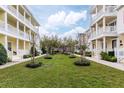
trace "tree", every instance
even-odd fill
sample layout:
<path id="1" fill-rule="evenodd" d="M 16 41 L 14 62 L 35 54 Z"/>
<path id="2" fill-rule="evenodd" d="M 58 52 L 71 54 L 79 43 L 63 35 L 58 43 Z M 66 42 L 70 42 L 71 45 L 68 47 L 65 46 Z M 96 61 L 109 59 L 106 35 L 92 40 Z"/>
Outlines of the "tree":
<path id="1" fill-rule="evenodd" d="M 87 45 L 83 44 L 85 45 L 81 45 L 81 49 L 80 49 L 82 53 L 81 52 L 83 58 L 85 56 L 85 52 L 87 48 Z"/>

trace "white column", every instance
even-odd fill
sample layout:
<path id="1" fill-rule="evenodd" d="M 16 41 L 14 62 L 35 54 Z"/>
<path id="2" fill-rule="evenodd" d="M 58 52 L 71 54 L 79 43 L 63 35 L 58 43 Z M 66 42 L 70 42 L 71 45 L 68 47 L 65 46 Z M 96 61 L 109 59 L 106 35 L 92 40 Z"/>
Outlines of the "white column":
<path id="1" fill-rule="evenodd" d="M 29 30 L 30 40 L 31 42 L 31 30 Z"/>
<path id="2" fill-rule="evenodd" d="M 4 18 L 5 24 L 5 31 L 9 30 L 8 29 L 7 17 L 7 12 L 5 12 L 5 20 Z"/>
<path id="3" fill-rule="evenodd" d="M 5 35 L 5 48 L 8 52 L 8 42 L 7 35 Z"/>
<path id="4" fill-rule="evenodd" d="M 24 10 L 24 22 L 26 18 L 26 14 Z"/>
<path id="5" fill-rule="evenodd" d="M 17 5 L 17 18 L 19 15 L 19 5 Z"/>
<path id="6" fill-rule="evenodd" d="M 25 49 L 25 40 L 24 42 L 24 51 Z"/>
<path id="7" fill-rule="evenodd" d="M 19 36 L 19 21 L 17 19 L 17 32 Z"/>
<path id="8" fill-rule="evenodd" d="M 98 59 L 98 40 L 96 38 L 96 56 Z"/>
<path id="9" fill-rule="evenodd" d="M 26 34 L 26 28 L 24 24 L 24 39 L 26 36 L 25 37 Z"/>
<path id="10" fill-rule="evenodd" d="M 5 31 L 9 30 L 8 29 L 7 16 L 7 12 L 5 12 L 5 17 L 4 15 L 5 20 L 4 18 L 5 24 Z M 8 53 L 8 38 L 6 34 L 5 36 L 5 48 Z"/>
<path id="11" fill-rule="evenodd" d="M 16 50 L 18 56 L 19 53 L 19 39 L 17 37 L 16 42 Z"/>
<path id="12" fill-rule="evenodd" d="M 119 50 L 120 44 L 119 35 L 116 40 L 117 40 L 116 46 L 117 46 L 116 52 L 117 62 L 119 62 Z"/>
<path id="13" fill-rule="evenodd" d="M 106 12 L 106 5 L 103 5 L 103 12 Z"/>
<path id="14" fill-rule="evenodd" d="M 98 13 L 97 4 L 96 6 L 96 10 L 95 8 L 96 16 Z"/>
<path id="15" fill-rule="evenodd" d="M 103 51 L 106 52 L 106 37 L 103 37 Z"/>
<path id="16" fill-rule="evenodd" d="M 107 18 L 103 17 L 103 32 L 105 32 L 106 28 L 106 19 Z"/>
<path id="17" fill-rule="evenodd" d="M 96 35 L 98 35 L 98 23 L 96 23 L 95 27 L 96 25 Z"/>

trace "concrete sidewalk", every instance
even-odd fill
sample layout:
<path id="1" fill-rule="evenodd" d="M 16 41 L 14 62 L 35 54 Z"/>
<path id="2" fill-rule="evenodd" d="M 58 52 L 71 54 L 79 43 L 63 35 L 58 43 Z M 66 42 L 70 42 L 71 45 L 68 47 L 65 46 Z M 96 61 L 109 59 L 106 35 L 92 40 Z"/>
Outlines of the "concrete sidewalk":
<path id="1" fill-rule="evenodd" d="M 85 57 L 89 60 L 91 60 L 97 63 L 103 64 L 104 65 L 109 66 L 113 68 L 118 69 L 124 71 L 124 64 L 122 63 L 115 63 L 102 60 L 91 57 Z M 75 54 L 76 56 L 80 57 L 80 55 Z"/>
<path id="2" fill-rule="evenodd" d="M 31 60 L 31 58 L 28 58 L 24 59 L 20 59 L 19 61 L 9 62 L 3 65 L 0 65 L 0 69 L 3 69 L 11 66 L 25 62 Z M 45 55 L 41 55 L 36 57 L 34 58 L 38 58 L 43 56 Z"/>

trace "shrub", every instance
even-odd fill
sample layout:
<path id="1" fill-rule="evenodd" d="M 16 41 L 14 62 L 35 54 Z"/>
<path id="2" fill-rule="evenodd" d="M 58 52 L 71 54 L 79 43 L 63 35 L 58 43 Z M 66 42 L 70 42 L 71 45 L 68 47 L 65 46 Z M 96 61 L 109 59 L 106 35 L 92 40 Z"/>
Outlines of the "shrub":
<path id="1" fill-rule="evenodd" d="M 35 51 L 34 55 L 37 56 L 40 54 L 36 49 L 36 47 L 35 49 L 34 47 Z M 32 46 L 30 51 L 31 55 L 33 55 L 33 51 L 33 47 Z"/>
<path id="2" fill-rule="evenodd" d="M 92 56 L 92 52 L 88 51 L 86 51 L 85 54 L 85 56 L 91 57 Z"/>
<path id="3" fill-rule="evenodd" d="M 44 58 L 45 59 L 51 59 L 53 58 L 49 55 L 45 55 Z"/>
<path id="4" fill-rule="evenodd" d="M 90 64 L 90 60 L 88 60 L 84 58 L 82 58 L 82 59 L 75 62 L 74 63 L 75 65 L 82 66 L 89 66 Z"/>
<path id="5" fill-rule="evenodd" d="M 36 68 L 41 66 L 43 64 L 40 62 L 38 63 L 32 63 L 26 64 L 26 67 L 31 68 Z"/>
<path id="6" fill-rule="evenodd" d="M 1 43 L 0 46 L 0 65 L 5 64 L 7 61 L 7 52 L 3 45 Z"/>
<path id="7" fill-rule="evenodd" d="M 26 54 L 28 55 L 23 55 L 24 60 L 26 58 L 30 58 L 31 56 L 31 54 Z"/>
<path id="8" fill-rule="evenodd" d="M 77 57 L 73 54 L 69 55 L 69 58 L 75 58 Z"/>
<path id="9" fill-rule="evenodd" d="M 116 57 L 111 55 L 111 56 L 105 52 L 101 52 L 100 55 L 101 55 L 101 59 L 104 60 L 112 62 L 117 62 L 117 58 Z"/>

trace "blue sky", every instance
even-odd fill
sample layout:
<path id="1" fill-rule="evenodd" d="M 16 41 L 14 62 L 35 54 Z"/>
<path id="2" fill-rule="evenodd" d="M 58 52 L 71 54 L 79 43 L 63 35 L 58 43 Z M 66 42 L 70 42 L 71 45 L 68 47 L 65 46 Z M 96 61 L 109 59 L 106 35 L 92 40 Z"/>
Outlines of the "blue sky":
<path id="1" fill-rule="evenodd" d="M 40 30 L 40 34 L 41 36 L 46 35 L 54 35 L 56 34 L 60 36 L 61 37 L 67 36 L 71 35 L 69 36 L 74 36 L 75 32 L 77 32 L 78 29 L 79 32 L 83 32 L 89 27 L 90 21 L 89 10 L 90 6 L 86 5 L 32 5 L 27 7 L 29 8 L 29 9 L 41 25 Z"/>

